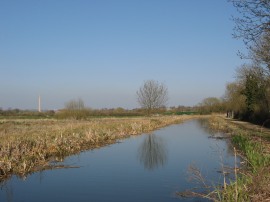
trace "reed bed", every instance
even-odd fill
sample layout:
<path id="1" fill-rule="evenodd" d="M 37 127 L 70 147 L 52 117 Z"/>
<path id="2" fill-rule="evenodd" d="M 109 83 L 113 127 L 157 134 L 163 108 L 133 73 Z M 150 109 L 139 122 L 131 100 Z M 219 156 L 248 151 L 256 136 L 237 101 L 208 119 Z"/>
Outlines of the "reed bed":
<path id="1" fill-rule="evenodd" d="M 104 118 L 78 121 L 74 120 L 45 120 L 40 119 L 36 120 L 0 120 L 0 180 L 6 179 L 8 177 L 13 174 L 24 176 L 32 172 L 45 169 L 49 167 L 51 161 L 60 160 L 69 155 L 77 153 L 84 150 L 96 148 L 113 143 L 119 139 L 128 137 L 132 135 L 136 135 L 149 132 L 168 125 L 177 123 L 197 117 L 195 116 L 165 116 L 163 117 L 151 117 L 129 118 Z"/>

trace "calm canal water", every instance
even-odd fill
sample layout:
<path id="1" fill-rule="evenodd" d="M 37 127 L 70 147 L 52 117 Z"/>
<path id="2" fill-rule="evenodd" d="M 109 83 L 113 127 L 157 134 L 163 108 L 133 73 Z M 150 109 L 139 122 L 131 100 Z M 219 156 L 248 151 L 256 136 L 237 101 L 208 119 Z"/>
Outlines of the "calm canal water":
<path id="1" fill-rule="evenodd" d="M 75 202 L 79 201 L 108 202 L 168 202 L 191 201 L 207 201 L 202 199 L 178 198 L 174 193 L 199 186 L 196 182 L 190 182 L 189 179 L 188 169 L 190 165 L 196 165 L 211 184 L 222 183 L 223 179 L 219 171 L 221 170 L 221 161 L 228 166 L 234 166 L 234 156 L 225 140 L 209 138 L 211 131 L 208 130 L 202 120 L 194 120 L 177 125 L 170 126 L 151 133 L 122 140 L 118 143 L 102 148 L 83 152 L 78 155 L 71 156 L 65 159 L 64 164 L 74 166 L 78 166 L 80 168 L 58 169 L 45 171 L 32 174 L 25 179 L 20 179 L 15 176 L 8 181 L 1 185 L 0 196 L 0 201 L 15 202 Z"/>

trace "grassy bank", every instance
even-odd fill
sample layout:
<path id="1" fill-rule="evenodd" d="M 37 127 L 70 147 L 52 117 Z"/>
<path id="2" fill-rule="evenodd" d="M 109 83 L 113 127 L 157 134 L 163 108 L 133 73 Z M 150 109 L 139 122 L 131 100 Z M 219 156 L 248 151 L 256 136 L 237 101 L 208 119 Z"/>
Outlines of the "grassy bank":
<path id="1" fill-rule="evenodd" d="M 0 180 L 8 177 L 12 174 L 23 176 L 34 171 L 41 170 L 48 168 L 51 161 L 60 160 L 69 155 L 74 154 L 87 149 L 91 149 L 113 143 L 119 139 L 128 137 L 131 135 L 136 135 L 149 132 L 168 125 L 181 122 L 185 120 L 194 118 L 196 116 L 167 116 L 165 117 L 153 117 L 149 118 L 145 117 L 135 118 L 103 118 L 77 121 L 73 120 L 69 120 L 39 119 L 35 120 L 25 119 L 16 120 L 4 119 L 0 120 Z"/>
<path id="2" fill-rule="evenodd" d="M 243 124 L 239 122 L 234 122 L 230 120 L 226 120 L 220 117 L 212 117 L 209 121 L 210 127 L 230 134 L 233 144 L 236 148 L 236 154 L 241 156 L 245 163 L 243 170 L 235 169 L 235 173 L 237 180 L 226 186 L 219 189 L 218 187 L 216 190 L 216 201 L 270 201 L 270 144 L 269 139 L 270 135 L 268 131 L 260 127 L 255 126 L 250 124 Z"/>

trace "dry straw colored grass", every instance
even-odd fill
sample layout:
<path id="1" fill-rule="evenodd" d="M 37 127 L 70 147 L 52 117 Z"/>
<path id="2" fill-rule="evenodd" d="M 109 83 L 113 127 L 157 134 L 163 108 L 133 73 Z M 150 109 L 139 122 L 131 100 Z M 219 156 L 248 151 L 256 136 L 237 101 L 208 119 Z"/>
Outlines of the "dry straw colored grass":
<path id="1" fill-rule="evenodd" d="M 45 169 L 50 165 L 50 161 L 64 158 L 66 156 L 77 153 L 83 150 L 97 148 L 104 145 L 113 143 L 118 139 L 149 132 L 168 125 L 181 122 L 190 119 L 195 118 L 195 116 L 168 116 L 164 117 L 153 117 L 149 118 L 145 117 L 137 118 L 105 118 L 79 121 L 71 120 L 0 120 L 0 180 L 6 178 L 12 174 L 23 176 L 34 171 Z"/>

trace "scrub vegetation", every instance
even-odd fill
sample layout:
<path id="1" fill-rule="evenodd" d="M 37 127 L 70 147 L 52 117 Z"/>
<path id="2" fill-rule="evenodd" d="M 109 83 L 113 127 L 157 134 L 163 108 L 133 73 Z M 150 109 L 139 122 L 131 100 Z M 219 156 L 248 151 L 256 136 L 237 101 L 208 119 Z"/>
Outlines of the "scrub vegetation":
<path id="1" fill-rule="evenodd" d="M 161 116 L 157 117 L 121 118 L 93 118 L 89 120 L 72 120 L 42 119 L 0 119 L 0 180 L 4 180 L 13 174 L 24 176 L 35 171 L 47 169 L 52 167 L 50 162 L 61 161 L 66 156 L 80 152 L 87 149 L 91 149 L 113 143 L 122 138 L 149 132 L 168 125 L 181 122 L 196 117 L 194 116 Z"/>

